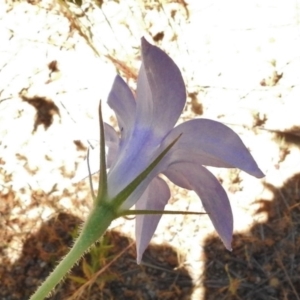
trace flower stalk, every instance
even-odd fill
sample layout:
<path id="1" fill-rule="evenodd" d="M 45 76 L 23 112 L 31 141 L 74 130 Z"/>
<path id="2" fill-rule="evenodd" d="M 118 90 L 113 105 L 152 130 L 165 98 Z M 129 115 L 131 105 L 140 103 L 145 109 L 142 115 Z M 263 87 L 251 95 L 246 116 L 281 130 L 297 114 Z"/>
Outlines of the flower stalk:
<path id="1" fill-rule="evenodd" d="M 94 207 L 90 213 L 85 223 L 79 236 L 70 251 L 62 260 L 57 266 L 54 270 L 38 289 L 31 297 L 30 300 L 41 300 L 46 298 L 60 281 L 62 280 L 69 271 L 98 239 L 103 235 L 109 226 L 116 216 L 114 210 L 108 205 L 103 205 Z"/>

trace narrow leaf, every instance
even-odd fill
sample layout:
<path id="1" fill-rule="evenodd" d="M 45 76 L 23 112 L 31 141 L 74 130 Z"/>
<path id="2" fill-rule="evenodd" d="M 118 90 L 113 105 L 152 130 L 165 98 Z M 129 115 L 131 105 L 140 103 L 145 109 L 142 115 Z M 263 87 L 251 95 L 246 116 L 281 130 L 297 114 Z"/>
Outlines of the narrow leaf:
<path id="1" fill-rule="evenodd" d="M 126 210 L 121 213 L 120 212 L 120 216 L 137 215 L 159 215 L 168 214 L 173 215 L 177 214 L 190 215 L 196 215 L 209 214 L 205 212 L 183 211 L 169 210 Z"/>
<path id="2" fill-rule="evenodd" d="M 82 268 L 83 272 L 87 279 L 89 279 L 93 276 L 94 272 L 92 267 L 87 263 L 86 259 L 83 259 L 82 264 Z"/>
<path id="3" fill-rule="evenodd" d="M 78 276 L 68 275 L 68 278 L 75 282 L 79 283 L 80 284 L 85 284 L 87 281 L 87 279 L 83 278 Z"/>

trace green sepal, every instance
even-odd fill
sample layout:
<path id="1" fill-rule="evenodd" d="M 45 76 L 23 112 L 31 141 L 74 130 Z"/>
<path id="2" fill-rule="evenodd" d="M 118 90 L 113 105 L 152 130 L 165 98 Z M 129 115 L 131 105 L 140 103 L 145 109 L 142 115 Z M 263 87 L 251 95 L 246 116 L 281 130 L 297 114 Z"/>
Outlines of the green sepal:
<path id="1" fill-rule="evenodd" d="M 162 152 L 146 169 L 142 172 L 117 195 L 112 199 L 110 200 L 116 210 L 120 207 L 133 192 L 142 182 L 159 163 L 168 152 L 178 140 L 181 136 L 181 133 L 166 149 L 162 151 Z"/>
<path id="2" fill-rule="evenodd" d="M 105 201 L 105 200 L 107 193 L 107 179 L 106 162 L 105 145 L 105 141 L 104 124 L 102 114 L 101 102 L 100 100 L 99 107 L 99 112 L 100 142 L 100 163 L 99 180 L 98 191 L 96 199 L 94 203 L 94 205 L 98 205 L 102 202 L 100 201 Z"/>

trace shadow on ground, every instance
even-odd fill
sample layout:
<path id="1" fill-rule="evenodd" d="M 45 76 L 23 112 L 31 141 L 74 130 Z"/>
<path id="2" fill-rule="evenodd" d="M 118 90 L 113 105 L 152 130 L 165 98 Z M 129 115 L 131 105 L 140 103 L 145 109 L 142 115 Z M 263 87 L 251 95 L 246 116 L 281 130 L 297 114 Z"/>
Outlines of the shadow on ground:
<path id="1" fill-rule="evenodd" d="M 296 300 L 300 299 L 300 185 L 300 174 L 298 174 L 288 180 L 280 190 L 271 185 L 265 185 L 274 195 L 273 201 L 261 199 L 260 201 L 261 207 L 257 213 L 266 212 L 268 216 L 267 222 L 254 225 L 249 232 L 234 235 L 233 240 L 233 252 L 225 250 L 219 238 L 214 237 L 210 237 L 206 240 L 205 247 L 206 263 L 205 272 L 203 276 L 203 283 L 205 287 L 205 300 L 225 299 L 262 300 L 283 299 Z"/>
<path id="2" fill-rule="evenodd" d="M 90 299 L 147 299 L 189 299 L 192 291 L 192 283 L 191 278 L 186 270 L 178 267 L 177 253 L 168 246 L 149 246 L 144 256 L 145 265 L 136 265 L 135 245 L 133 241 L 117 232 L 112 231 L 107 233 L 103 239 L 84 258 L 79 265 L 75 267 L 65 282 L 60 285 L 49 299 L 53 300 Z M 27 300 L 37 287 L 53 268 L 58 260 L 67 252 L 82 221 L 76 217 L 65 213 L 61 213 L 44 223 L 36 234 L 32 235 L 25 241 L 21 257 L 12 265 L 7 265 L 0 268 L 1 287 L 0 292 L 0 298 L 8 300 Z"/>

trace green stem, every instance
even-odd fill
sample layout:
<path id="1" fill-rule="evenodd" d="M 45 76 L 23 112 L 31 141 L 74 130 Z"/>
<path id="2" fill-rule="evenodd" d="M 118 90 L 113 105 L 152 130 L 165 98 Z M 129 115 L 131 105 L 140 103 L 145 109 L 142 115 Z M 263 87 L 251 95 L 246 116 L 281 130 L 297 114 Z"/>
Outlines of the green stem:
<path id="1" fill-rule="evenodd" d="M 85 223 L 81 232 L 74 245 L 70 251 L 58 265 L 38 289 L 31 297 L 30 300 L 41 300 L 46 298 L 55 287 L 83 255 L 99 238 L 103 235 L 114 218 L 116 217 L 110 206 L 100 206 L 94 208 L 90 213 L 89 217 Z"/>

